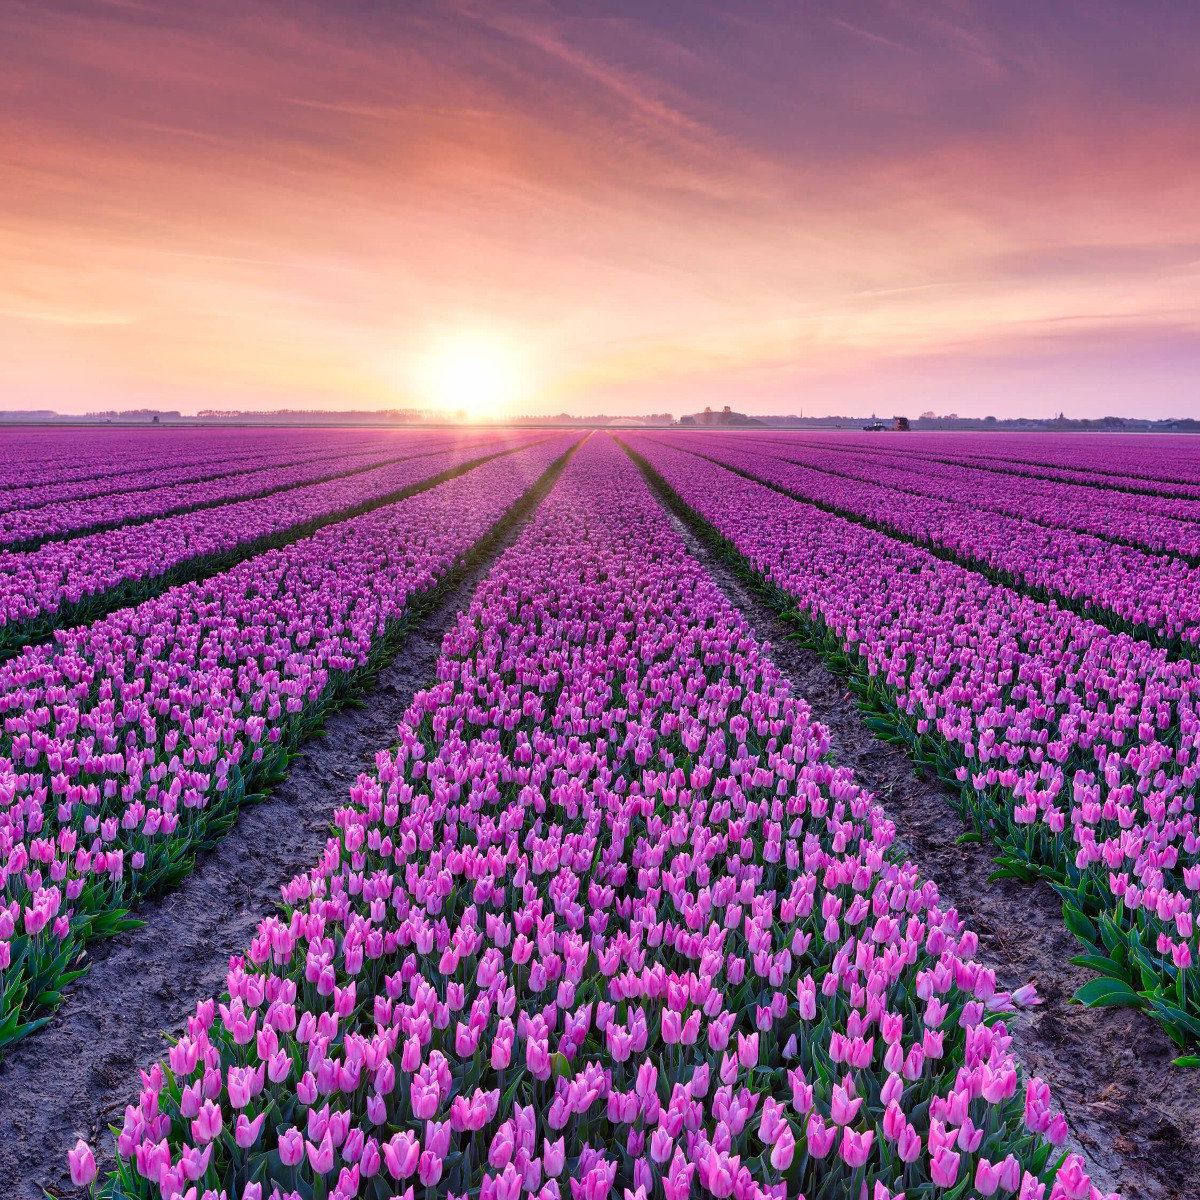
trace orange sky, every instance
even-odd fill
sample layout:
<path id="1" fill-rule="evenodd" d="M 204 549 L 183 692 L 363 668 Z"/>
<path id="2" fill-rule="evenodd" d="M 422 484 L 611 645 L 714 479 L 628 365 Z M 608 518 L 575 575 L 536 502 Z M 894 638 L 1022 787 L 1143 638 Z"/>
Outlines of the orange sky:
<path id="1" fill-rule="evenodd" d="M 504 350 L 513 410 L 634 413 L 726 403 L 754 412 L 956 411 L 961 414 L 1200 415 L 1200 25 L 1192 4 L 750 3 L 284 3 L 10 2 L 0 8 L 0 146 L 0 405 L 77 411 L 113 407 L 386 407 L 433 403 L 430 354 L 481 339 Z"/>

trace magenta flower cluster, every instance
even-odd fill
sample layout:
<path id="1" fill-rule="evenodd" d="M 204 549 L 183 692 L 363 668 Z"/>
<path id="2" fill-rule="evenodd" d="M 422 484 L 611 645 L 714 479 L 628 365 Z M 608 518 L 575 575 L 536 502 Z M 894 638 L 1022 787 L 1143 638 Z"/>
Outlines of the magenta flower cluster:
<path id="1" fill-rule="evenodd" d="M 1093 438 L 1048 439 L 1040 434 L 990 436 L 982 440 L 976 435 L 937 434 L 915 436 L 905 452 L 933 460 L 964 463 L 1011 474 L 1192 499 L 1200 499 L 1200 468 L 1188 438 L 1139 434 Z M 843 439 L 854 449 L 879 449 L 878 440 L 852 433 Z"/>
<path id="2" fill-rule="evenodd" d="M 0 1045 L 44 993 L 55 994 L 80 944 L 138 896 L 178 872 L 181 858 L 206 829 L 212 804 L 236 805 L 248 766 L 274 754 L 290 729 L 320 712 L 334 686 L 368 661 L 383 634 L 402 617 L 412 597 L 432 587 L 567 449 L 571 438 L 557 436 L 494 459 L 447 483 L 247 561 L 222 574 L 171 590 L 92 625 L 59 632 L 55 644 L 30 648 L 0 667 L 0 992 Z"/>
<path id="3" fill-rule="evenodd" d="M 415 698 L 390 749 L 354 785 L 319 862 L 283 887 L 284 911 L 262 921 L 244 956 L 231 962 L 225 996 L 201 1002 L 165 1062 L 149 1070 L 119 1129 L 113 1195 L 168 1200 L 380 1200 L 438 1194 L 457 1200 L 638 1200 L 934 1197 L 964 1193 L 1035 1200 L 1098 1200 L 1079 1158 L 1053 1152 L 1067 1130 L 1039 1080 L 1021 1081 L 1000 1011 L 1027 997 L 998 994 L 993 973 L 974 959 L 978 939 L 893 847 L 894 826 L 848 771 L 829 762 L 829 740 L 742 619 L 694 559 L 632 464 L 606 434 L 586 439 L 529 527 L 499 561 L 445 640 L 435 683 Z M 71 1162 L 77 1183 L 96 1175 L 91 1150 L 79 1145 Z"/>
<path id="4" fill-rule="evenodd" d="M 337 430 L 175 429 L 165 440 L 160 430 L 132 429 L 27 429 L 5 432 L 10 455 L 0 466 L 0 511 L 5 512 L 118 491 L 136 491 L 145 487 L 198 481 L 243 469 L 298 463 L 329 454 L 332 443 L 349 452 L 364 445 L 363 435 L 356 432 L 351 440 Z"/>

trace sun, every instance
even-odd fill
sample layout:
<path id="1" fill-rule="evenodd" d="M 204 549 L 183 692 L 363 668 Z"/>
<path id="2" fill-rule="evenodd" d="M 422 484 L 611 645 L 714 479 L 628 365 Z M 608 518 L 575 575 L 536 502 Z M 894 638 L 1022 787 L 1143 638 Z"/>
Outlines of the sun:
<path id="1" fill-rule="evenodd" d="M 502 420 L 510 415 L 526 387 L 521 356 L 512 344 L 497 336 L 478 332 L 459 332 L 439 339 L 430 349 L 420 368 L 419 388 L 430 406 L 464 413 L 468 420 Z"/>

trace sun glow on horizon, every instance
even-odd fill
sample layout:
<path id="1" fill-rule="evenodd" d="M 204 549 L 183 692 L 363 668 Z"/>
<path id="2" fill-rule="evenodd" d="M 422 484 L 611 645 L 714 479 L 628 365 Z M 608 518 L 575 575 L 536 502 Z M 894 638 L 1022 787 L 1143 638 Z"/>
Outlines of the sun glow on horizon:
<path id="1" fill-rule="evenodd" d="M 461 331 L 441 338 L 435 343 L 420 364 L 417 383 L 420 394 L 430 407 L 461 411 L 471 420 L 502 420 L 513 415 L 514 406 L 529 392 L 529 381 L 522 355 L 514 344 L 496 335 L 474 331 Z"/>

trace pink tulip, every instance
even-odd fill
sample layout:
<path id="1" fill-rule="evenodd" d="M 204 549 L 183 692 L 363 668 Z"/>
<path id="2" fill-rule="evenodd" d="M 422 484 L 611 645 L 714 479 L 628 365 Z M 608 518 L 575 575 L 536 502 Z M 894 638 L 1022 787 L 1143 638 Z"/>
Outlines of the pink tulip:
<path id="1" fill-rule="evenodd" d="M 960 1155 L 946 1148 L 941 1148 L 930 1160 L 930 1176 L 933 1181 L 943 1187 L 952 1187 L 957 1180 L 960 1162 Z"/>
<path id="2" fill-rule="evenodd" d="M 757 1065 L 759 1056 L 759 1037 L 758 1033 L 744 1034 L 738 1034 L 738 1060 L 741 1066 L 748 1069 Z"/>
<path id="3" fill-rule="evenodd" d="M 281 1160 L 286 1166 L 294 1166 L 300 1163 L 304 1156 L 304 1140 L 303 1135 L 297 1128 L 292 1128 L 279 1137 L 279 1152 Z"/>
<path id="4" fill-rule="evenodd" d="M 310 1141 L 305 1141 L 304 1145 L 305 1151 L 311 1170 L 319 1177 L 327 1174 L 334 1168 L 334 1148 L 330 1134 L 326 1132 L 319 1144 L 315 1145 Z"/>
<path id="5" fill-rule="evenodd" d="M 874 1138 L 874 1133 L 870 1131 L 859 1133 L 847 1127 L 843 1129 L 840 1153 L 843 1160 L 849 1167 L 858 1167 L 863 1165 L 869 1157 Z"/>
<path id="6" fill-rule="evenodd" d="M 771 1149 L 770 1160 L 772 1167 L 781 1172 L 786 1172 L 792 1163 L 796 1147 L 795 1138 L 790 1128 L 786 1124 Z"/>
<path id="7" fill-rule="evenodd" d="M 809 1152 L 816 1159 L 824 1158 L 833 1149 L 837 1136 L 837 1125 L 826 1126 L 821 1117 L 814 1111 L 809 1114 L 806 1129 L 806 1134 Z"/>
<path id="8" fill-rule="evenodd" d="M 561 1137 L 552 1143 L 547 1140 L 543 1147 L 543 1165 L 547 1176 L 556 1177 L 564 1170 L 565 1158 L 565 1140 Z"/>
<path id="9" fill-rule="evenodd" d="M 266 1114 L 262 1113 L 251 1121 L 243 1114 L 239 1114 L 235 1127 L 235 1139 L 238 1146 L 242 1148 L 249 1148 L 257 1142 Z"/>
<path id="10" fill-rule="evenodd" d="M 980 1157 L 977 1164 L 974 1186 L 981 1196 L 990 1197 L 996 1192 L 1000 1185 L 1000 1167 L 991 1163 L 988 1159 Z"/>
<path id="11" fill-rule="evenodd" d="M 914 1163 L 920 1155 L 923 1147 L 920 1136 L 910 1123 L 906 1123 L 897 1140 L 897 1154 L 904 1163 Z"/>
<path id="12" fill-rule="evenodd" d="M 83 1187 L 92 1183 L 97 1175 L 97 1166 L 93 1152 L 86 1142 L 80 1139 L 72 1150 L 68 1151 L 68 1161 L 72 1183 L 77 1187 Z"/>
<path id="13" fill-rule="evenodd" d="M 221 1109 L 210 1100 L 205 1100 L 196 1117 L 191 1123 L 192 1137 L 199 1143 L 211 1142 L 218 1137 L 223 1127 L 223 1118 Z"/>

